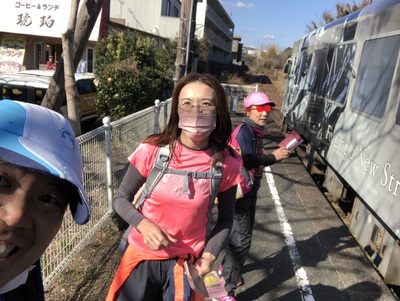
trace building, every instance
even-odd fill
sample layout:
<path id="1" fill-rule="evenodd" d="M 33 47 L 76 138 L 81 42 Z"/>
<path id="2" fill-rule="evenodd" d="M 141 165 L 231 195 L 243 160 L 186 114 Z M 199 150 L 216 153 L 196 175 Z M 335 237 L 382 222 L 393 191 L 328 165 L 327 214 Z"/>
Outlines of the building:
<path id="1" fill-rule="evenodd" d="M 246 55 L 253 56 L 259 58 L 261 57 L 261 52 L 260 50 L 255 48 L 251 46 L 243 46 L 243 53 L 248 54 Z"/>
<path id="2" fill-rule="evenodd" d="M 227 64 L 231 63 L 231 56 L 234 28 L 234 24 L 230 17 L 222 6 L 219 0 L 199 0 L 197 5 L 196 24 L 196 29 L 195 33 L 198 39 L 200 39 L 205 36 L 212 45 L 212 51 L 209 55 L 209 61 Z"/>
<path id="3" fill-rule="evenodd" d="M 232 48 L 232 52 L 231 56 L 232 60 L 232 63 L 236 65 L 241 65 L 243 64 L 242 57 L 243 45 L 241 42 L 241 36 L 234 36 L 233 39 Z"/>
<path id="4" fill-rule="evenodd" d="M 46 63 L 51 55 L 56 63 L 62 52 L 61 34 L 67 30 L 71 5 L 71 0 L 50 0 L 46 1 L 34 0 L 27 1 L 2 1 L 2 21 L 0 24 L 0 73 L 12 73 L 27 69 L 46 69 Z M 93 72 L 93 48 L 99 37 L 101 16 L 100 15 L 93 30 L 82 58 L 82 66 L 86 71 Z M 85 1 L 80 1 L 81 5 Z"/>
<path id="5" fill-rule="evenodd" d="M 62 52 L 61 34 L 67 30 L 71 0 L 48 0 L 44 2 L 40 0 L 30 0 L 28 1 L 3 1 L 2 5 L 3 17 L 0 26 L 0 73 L 12 73 L 27 69 L 45 69 L 50 56 L 52 56 L 56 63 Z M 126 28 L 136 29 L 145 35 L 156 38 L 161 46 L 166 39 L 179 38 L 179 29 L 182 21 L 181 16 L 182 1 L 190 5 L 190 0 L 149 0 L 144 1 L 130 0 L 104 0 L 103 8 L 87 44 L 81 61 L 80 70 L 87 72 L 93 72 L 94 47 L 102 32 L 106 32 L 103 28 L 119 30 Z M 234 26 L 233 22 L 218 0 L 193 0 L 195 16 L 194 29 L 194 35 L 199 39 L 206 37 L 212 45 L 212 49 L 209 54 L 208 61 L 226 64 L 231 63 L 231 54 Z M 86 1 L 81 0 L 80 6 Z"/>
<path id="6" fill-rule="evenodd" d="M 167 39 L 178 39 L 181 19 L 181 15 L 182 1 L 176 0 L 148 0 L 144 1 L 130 0 L 111 0 L 110 7 L 110 21 L 144 32 Z M 199 39 L 206 37 L 212 45 L 212 50 L 208 58 L 210 62 L 215 62 L 229 64 L 231 60 L 231 54 L 234 26 L 233 22 L 221 4 L 219 0 L 192 0 L 197 4 L 194 10 L 196 13 L 194 32 L 195 36 Z"/>

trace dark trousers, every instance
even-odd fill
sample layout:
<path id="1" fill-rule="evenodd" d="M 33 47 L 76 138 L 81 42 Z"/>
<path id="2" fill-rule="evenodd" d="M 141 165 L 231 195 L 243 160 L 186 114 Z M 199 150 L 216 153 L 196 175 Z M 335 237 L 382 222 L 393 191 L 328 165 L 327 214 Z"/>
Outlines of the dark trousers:
<path id="1" fill-rule="evenodd" d="M 222 261 L 223 270 L 222 275 L 226 282 L 226 288 L 228 293 L 232 294 L 236 288 L 247 256 L 250 250 L 251 244 L 252 233 L 255 220 L 255 216 L 257 196 L 257 191 L 251 191 L 247 194 L 236 201 L 235 210 L 234 221 L 225 256 Z"/>
<path id="2" fill-rule="evenodd" d="M 153 301 L 174 300 L 174 275 L 173 271 L 176 263 L 176 259 L 171 259 L 167 260 L 150 260 L 141 262 L 133 271 L 124 284 L 117 301 Z M 185 276 L 184 291 L 185 293 L 184 300 L 189 301 L 191 292 L 189 282 Z"/>

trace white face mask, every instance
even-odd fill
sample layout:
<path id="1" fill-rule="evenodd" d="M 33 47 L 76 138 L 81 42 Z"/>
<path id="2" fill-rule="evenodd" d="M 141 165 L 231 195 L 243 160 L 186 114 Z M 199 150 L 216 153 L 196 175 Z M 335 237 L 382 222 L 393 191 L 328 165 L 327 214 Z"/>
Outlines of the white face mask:
<path id="1" fill-rule="evenodd" d="M 187 112 L 179 110 L 178 112 L 179 118 L 179 122 L 178 127 L 182 129 L 185 133 L 192 141 L 197 142 L 201 141 L 208 137 L 211 133 L 216 127 L 216 113 L 210 114 L 206 114 L 198 112 Z"/>

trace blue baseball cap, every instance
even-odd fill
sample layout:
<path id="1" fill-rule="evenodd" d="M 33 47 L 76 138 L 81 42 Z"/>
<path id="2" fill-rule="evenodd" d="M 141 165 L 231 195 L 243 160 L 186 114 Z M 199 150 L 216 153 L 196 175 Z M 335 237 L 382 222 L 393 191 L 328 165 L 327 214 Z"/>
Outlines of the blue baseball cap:
<path id="1" fill-rule="evenodd" d="M 60 114 L 54 111 L 41 106 L 17 101 L 5 100 L 0 100 L 0 158 L 7 162 L 36 171 L 43 172 L 67 181 L 76 187 L 79 197 L 78 199 L 69 201 L 71 212 L 76 223 L 80 224 L 84 224 L 88 222 L 91 216 L 89 200 L 82 185 L 83 161 L 79 146 L 79 143 L 75 137 L 69 121 Z"/>

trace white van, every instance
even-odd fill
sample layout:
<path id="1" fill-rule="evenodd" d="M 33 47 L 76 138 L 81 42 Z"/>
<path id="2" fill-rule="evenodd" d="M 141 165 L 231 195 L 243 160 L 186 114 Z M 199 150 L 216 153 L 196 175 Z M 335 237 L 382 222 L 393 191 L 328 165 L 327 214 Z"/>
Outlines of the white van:
<path id="1" fill-rule="evenodd" d="M 28 70 L 16 73 L 8 74 L 0 74 L 0 99 L 9 99 L 32 103 L 40 105 L 52 78 L 55 70 Z M 94 82 L 95 78 L 93 73 L 80 74 L 76 73 L 75 78 L 79 95 L 80 107 L 81 122 L 88 120 L 95 119 L 99 116 L 96 114 L 95 103 L 95 97 L 97 90 Z M 61 108 L 62 115 L 66 116 L 66 103 Z"/>

